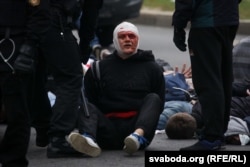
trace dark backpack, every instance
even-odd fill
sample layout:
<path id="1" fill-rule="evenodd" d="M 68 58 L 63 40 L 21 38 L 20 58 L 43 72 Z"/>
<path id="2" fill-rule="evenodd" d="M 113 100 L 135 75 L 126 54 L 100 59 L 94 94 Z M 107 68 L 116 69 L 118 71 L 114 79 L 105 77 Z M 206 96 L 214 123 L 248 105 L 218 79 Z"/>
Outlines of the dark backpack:
<path id="1" fill-rule="evenodd" d="M 100 69 L 99 65 L 99 61 L 94 61 L 91 65 L 91 69 L 90 67 L 94 80 L 95 80 L 95 84 L 97 88 L 98 88 L 100 92 L 102 92 L 103 84 L 102 80 L 101 79 Z"/>
<path id="2" fill-rule="evenodd" d="M 91 66 L 91 71 L 95 80 L 98 81 L 102 80 L 101 79 L 100 73 L 99 62 L 99 61 L 96 61 L 92 63 Z"/>

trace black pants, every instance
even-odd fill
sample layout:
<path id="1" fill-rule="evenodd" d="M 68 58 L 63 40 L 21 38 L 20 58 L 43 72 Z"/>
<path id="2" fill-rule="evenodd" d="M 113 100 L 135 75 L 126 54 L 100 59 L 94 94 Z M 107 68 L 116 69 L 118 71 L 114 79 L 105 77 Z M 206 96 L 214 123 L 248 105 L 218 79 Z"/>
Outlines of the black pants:
<path id="1" fill-rule="evenodd" d="M 4 136 L 0 136 L 1 140 L 0 147 L 0 161 L 3 167 L 7 166 L 10 167 L 15 166 L 24 167 L 28 167 L 28 161 L 26 157 L 27 152 L 29 144 L 30 134 L 30 122 L 28 106 L 28 92 L 30 85 L 31 79 L 31 75 L 27 74 L 21 75 L 23 74 L 13 74 L 11 68 L 7 68 L 6 63 L 5 65 L 1 59 L 0 64 L 0 69 L 3 69 L 5 71 L 0 71 L 0 93 L 2 97 L 2 103 L 6 112 L 7 125 L 7 129 L 5 131 Z M 10 36 L 13 41 L 14 41 L 16 50 L 15 50 L 13 58 L 18 53 L 16 52 L 20 47 L 20 45 L 23 41 L 24 36 L 20 35 L 18 36 Z M 2 43 L 1 46 L 6 44 L 6 46 L 0 48 L 1 53 L 5 56 L 13 50 L 12 44 L 8 43 Z M 9 62 L 11 66 L 13 64 L 13 60 Z"/>
<path id="2" fill-rule="evenodd" d="M 81 114 L 83 117 L 80 127 L 83 127 L 79 130 L 82 135 L 84 132 L 88 133 L 94 137 L 101 148 L 106 149 L 122 149 L 124 145 L 124 139 L 129 135 L 135 131 L 135 129 L 140 128 L 144 130 L 144 136 L 150 144 L 153 139 L 155 132 L 156 127 L 159 119 L 159 117 L 162 111 L 161 103 L 162 103 L 158 95 L 154 94 L 148 94 L 145 98 L 141 107 L 138 113 L 135 117 L 129 118 L 108 118 L 95 106 L 89 103 L 90 114 L 90 118 L 85 117 L 83 113 Z"/>
<path id="3" fill-rule="evenodd" d="M 79 101 L 81 91 L 82 79 L 83 75 L 81 63 L 80 58 L 80 51 L 76 39 L 73 35 L 71 29 L 63 20 L 67 20 L 57 13 L 53 13 L 53 21 L 42 41 L 41 50 L 42 48 L 42 53 L 48 65 L 49 72 L 50 72 L 54 79 L 55 85 L 55 90 L 56 100 L 54 105 L 52 109 L 52 118 L 51 116 L 49 135 L 51 137 L 57 136 L 58 137 L 63 137 L 71 132 L 75 127 L 77 122 Z"/>
<path id="4" fill-rule="evenodd" d="M 47 76 L 48 74 L 46 61 L 45 61 L 43 56 L 39 55 L 37 58 L 36 68 L 35 73 L 33 76 L 32 86 L 30 88 L 31 92 L 30 90 L 29 98 L 31 102 L 30 106 L 31 110 L 31 124 L 36 130 L 39 134 L 39 131 L 43 132 L 48 131 L 50 125 L 50 121 L 52 113 L 50 102 L 48 97 L 46 85 L 47 85 Z"/>
<path id="5" fill-rule="evenodd" d="M 192 75 L 194 87 L 196 91 L 201 105 L 202 111 L 203 120 L 205 127 L 202 133 L 204 138 L 208 140 L 214 140 L 223 138 L 223 135 L 227 128 L 229 117 L 231 99 L 232 89 L 233 74 L 232 73 L 232 53 L 233 43 L 237 30 L 237 26 L 226 26 L 228 27 L 205 28 L 193 28 L 190 30 L 188 42 L 190 54 L 192 70 Z"/>

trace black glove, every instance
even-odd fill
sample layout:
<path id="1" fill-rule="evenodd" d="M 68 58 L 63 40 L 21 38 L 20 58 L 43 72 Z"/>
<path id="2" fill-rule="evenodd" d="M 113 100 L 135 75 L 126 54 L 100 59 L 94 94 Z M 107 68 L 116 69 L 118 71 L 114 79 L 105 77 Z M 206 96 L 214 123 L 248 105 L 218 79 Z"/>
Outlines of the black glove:
<path id="1" fill-rule="evenodd" d="M 21 45 L 18 56 L 17 57 L 14 63 L 14 68 L 16 72 L 25 73 L 30 73 L 34 72 L 35 68 L 35 58 L 37 53 L 37 49 L 35 45 L 33 43 L 29 42 L 25 42 L 25 43 Z"/>
<path id="2" fill-rule="evenodd" d="M 182 51 L 186 51 L 186 46 L 187 46 L 185 42 L 186 38 L 186 33 L 184 29 L 185 28 L 174 28 L 174 35 L 173 40 L 177 48 Z"/>

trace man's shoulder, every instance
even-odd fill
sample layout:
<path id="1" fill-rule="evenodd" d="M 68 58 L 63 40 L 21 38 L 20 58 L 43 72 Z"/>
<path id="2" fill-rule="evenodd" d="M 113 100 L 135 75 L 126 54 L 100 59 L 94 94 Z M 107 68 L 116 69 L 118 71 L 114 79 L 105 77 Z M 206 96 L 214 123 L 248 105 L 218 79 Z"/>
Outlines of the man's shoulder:
<path id="1" fill-rule="evenodd" d="M 138 49 L 138 51 L 136 51 L 140 54 L 146 54 L 154 56 L 154 55 L 152 50 L 148 50 Z"/>

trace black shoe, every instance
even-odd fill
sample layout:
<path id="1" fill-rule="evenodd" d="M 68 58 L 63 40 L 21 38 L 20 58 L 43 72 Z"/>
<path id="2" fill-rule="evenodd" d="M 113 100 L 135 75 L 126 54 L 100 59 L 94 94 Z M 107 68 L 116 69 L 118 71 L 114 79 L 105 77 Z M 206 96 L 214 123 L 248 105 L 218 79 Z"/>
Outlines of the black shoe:
<path id="1" fill-rule="evenodd" d="M 83 156 L 83 154 L 74 150 L 66 140 L 65 138 L 59 138 L 53 137 L 51 141 L 49 145 L 48 144 L 47 153 L 47 157 L 50 158 L 55 158 L 72 157 L 76 157 Z"/>
<path id="2" fill-rule="evenodd" d="M 180 151 L 216 151 L 220 149 L 221 149 L 222 143 L 220 140 L 217 140 L 213 142 L 210 142 L 206 140 L 201 140 L 199 141 L 193 145 L 192 145 L 188 147 L 181 148 Z"/>
<path id="3" fill-rule="evenodd" d="M 36 146 L 41 147 L 45 147 L 49 144 L 48 129 L 49 128 L 38 128 L 40 129 L 36 129 Z"/>

